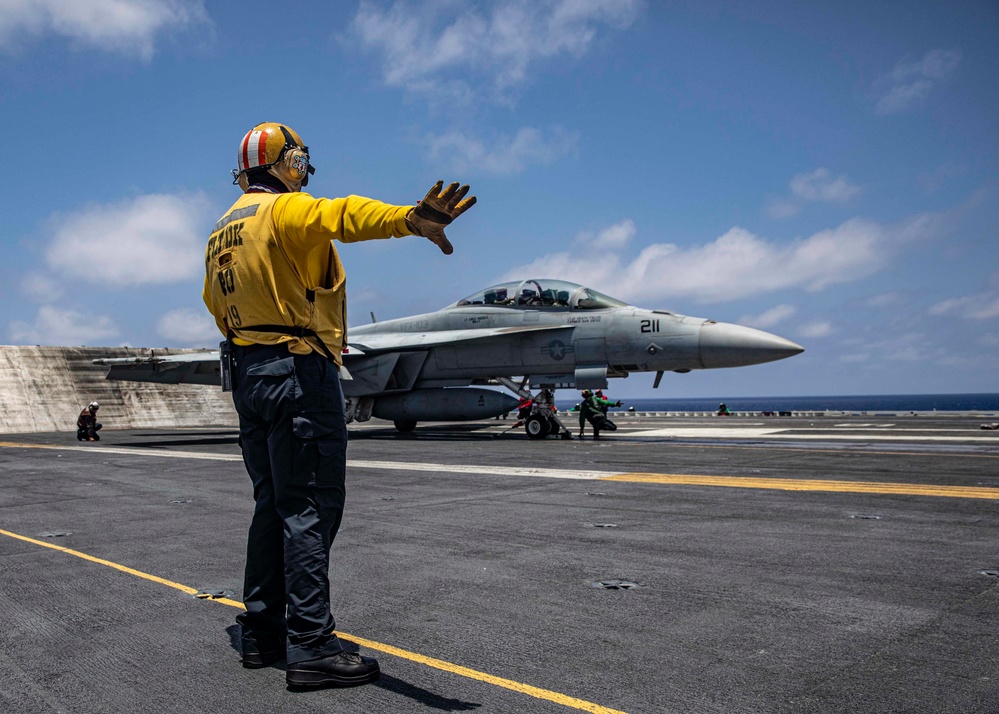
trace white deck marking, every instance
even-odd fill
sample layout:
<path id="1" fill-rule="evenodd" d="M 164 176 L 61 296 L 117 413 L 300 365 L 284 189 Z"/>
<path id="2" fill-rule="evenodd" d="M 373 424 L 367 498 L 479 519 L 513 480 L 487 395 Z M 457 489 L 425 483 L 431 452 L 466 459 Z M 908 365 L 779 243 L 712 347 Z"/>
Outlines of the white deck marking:
<path id="1" fill-rule="evenodd" d="M 605 471 L 553 469 L 495 465 L 490 466 L 371 460 L 347 460 L 347 467 L 351 469 L 370 469 L 458 474 L 487 474 L 520 477 L 528 476 L 535 477 L 580 480 L 595 480 L 768 489 L 800 491 L 817 491 L 900 494 L 973 498 L 999 499 L 999 488 L 985 488 L 857 481 L 842 481 L 784 478 L 764 478 L 740 476 L 646 473 L 626 473 Z M 0 442 L 0 447 L 76 451 L 89 451 L 93 453 L 153 457 L 162 456 L 235 462 L 242 458 L 232 455 L 217 455 L 186 451 L 161 451 L 88 446 L 61 446 Z"/>
<path id="2" fill-rule="evenodd" d="M 395 470 L 446 473 L 485 474 L 592 480 L 609 477 L 621 473 L 609 471 L 568 470 L 496 465 L 490 466 L 417 462 L 406 462 L 371 460 L 347 460 L 347 468 Z M 112 455 L 142 456 L 149 458 L 165 457 L 234 462 L 242 462 L 242 457 L 238 455 L 218 454 L 178 450 L 163 450 L 109 447 L 99 446 L 62 446 L 7 442 L 0 442 L 0 447 L 39 449 L 62 451 L 76 451 Z"/>

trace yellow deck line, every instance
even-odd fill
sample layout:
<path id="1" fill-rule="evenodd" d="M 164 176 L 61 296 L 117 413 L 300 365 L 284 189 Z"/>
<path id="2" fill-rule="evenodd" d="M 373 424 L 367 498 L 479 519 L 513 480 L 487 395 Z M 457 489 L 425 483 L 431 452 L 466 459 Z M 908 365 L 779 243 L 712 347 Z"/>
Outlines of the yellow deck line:
<path id="1" fill-rule="evenodd" d="M 626 473 L 603 477 L 599 480 L 608 481 L 743 488 L 795 491 L 810 491 L 927 496 L 999 500 L 999 488 L 959 486 L 929 485 L 906 483 L 824 480 L 780 478 L 763 478 L 649 473 Z"/>
<path id="2" fill-rule="evenodd" d="M 626 714 L 624 712 L 549 690 L 518 682 L 386 644 L 341 632 L 337 632 L 341 638 L 368 648 L 461 676 L 511 690 L 536 698 L 554 702 L 568 707 L 595 714 Z M 0 534 L 22 541 L 61 552 L 175 589 L 190 595 L 194 595 L 199 591 L 194 588 L 78 551 L 1 529 Z M 243 603 L 228 598 L 212 598 L 214 602 L 245 610 Z"/>
<path id="3" fill-rule="evenodd" d="M 352 635 L 338 632 L 343 638 L 368 648 L 407 659 L 421 664 L 508 689 L 536 698 L 551 701 L 569 707 L 596 714 L 625 714 L 623 712 L 562 694 L 496 676 L 458 665 Z"/>

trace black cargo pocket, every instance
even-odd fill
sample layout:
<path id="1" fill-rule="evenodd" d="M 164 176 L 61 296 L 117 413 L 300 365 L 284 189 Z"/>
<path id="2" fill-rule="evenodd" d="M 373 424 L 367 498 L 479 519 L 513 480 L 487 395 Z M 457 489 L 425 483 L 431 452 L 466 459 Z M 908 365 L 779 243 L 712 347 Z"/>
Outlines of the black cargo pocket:
<path id="1" fill-rule="evenodd" d="M 295 372 L 294 360 L 290 357 L 268 359 L 246 366 L 244 384 L 236 393 L 247 407 L 265 419 L 270 420 L 276 419 L 286 407 L 285 404 L 290 400 L 297 401 L 301 391 Z"/>
<path id="2" fill-rule="evenodd" d="M 292 417 L 294 441 L 292 482 L 299 485 L 342 487 L 345 480 L 346 458 L 346 429 L 334 423 L 327 424 L 321 415 L 305 415 Z"/>
<path id="3" fill-rule="evenodd" d="M 256 363 L 248 367 L 246 370 L 247 375 L 257 377 L 279 377 L 288 375 L 294 373 L 295 369 L 295 363 L 293 357 L 278 357 Z"/>

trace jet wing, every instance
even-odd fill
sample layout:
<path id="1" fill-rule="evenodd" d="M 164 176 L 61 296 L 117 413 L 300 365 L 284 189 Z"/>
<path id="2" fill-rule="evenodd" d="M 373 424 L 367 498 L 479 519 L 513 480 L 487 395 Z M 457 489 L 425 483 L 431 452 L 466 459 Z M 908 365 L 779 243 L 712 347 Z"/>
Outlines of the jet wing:
<path id="1" fill-rule="evenodd" d="M 150 382 L 165 384 L 190 384 L 221 385 L 219 358 L 219 351 L 209 351 L 159 356 L 94 359 L 93 364 L 110 367 L 105 379 L 127 381 Z"/>
<path id="2" fill-rule="evenodd" d="M 392 332 L 359 335 L 349 341 L 349 350 L 346 356 L 350 356 L 350 351 L 359 350 L 363 354 L 367 354 L 390 351 L 417 350 L 442 345 L 484 340 L 523 333 L 573 329 L 573 325 L 533 325 L 496 328 L 479 328 L 408 333 Z"/>
<path id="3" fill-rule="evenodd" d="M 390 333 L 363 335 L 349 342 L 348 348 L 343 355 L 345 366 L 351 371 L 357 369 L 363 371 L 369 359 L 385 353 L 423 351 L 434 346 L 472 342 L 522 333 L 573 329 L 567 325 L 537 326 L 525 326 L 452 330 L 418 333 Z M 168 384 L 185 384 L 220 385 L 219 351 L 207 351 L 145 357 L 111 358 L 95 359 L 93 363 L 110 368 L 105 379 Z M 373 391 L 382 391 L 384 385 L 375 387 Z"/>

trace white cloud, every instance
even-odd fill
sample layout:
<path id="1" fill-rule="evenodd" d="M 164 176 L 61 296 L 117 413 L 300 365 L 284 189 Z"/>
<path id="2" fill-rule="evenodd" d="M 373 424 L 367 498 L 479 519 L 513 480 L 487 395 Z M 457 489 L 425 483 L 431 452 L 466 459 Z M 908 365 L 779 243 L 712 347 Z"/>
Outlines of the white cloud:
<path id="1" fill-rule="evenodd" d="M 782 304 L 768 310 L 758 315 L 754 316 L 750 315 L 744 316 L 737 321 L 740 324 L 757 328 L 767 328 L 772 327 L 794 315 L 797 309 L 790 305 Z"/>
<path id="2" fill-rule="evenodd" d="M 157 324 L 157 334 L 166 340 L 168 345 L 215 346 L 221 339 L 221 334 L 212 316 L 205 310 L 196 310 L 180 308 L 170 311 L 161 316 Z"/>
<path id="3" fill-rule="evenodd" d="M 938 49 L 928 52 L 920 61 L 900 61 L 891 72 L 885 75 L 875 82 L 874 89 L 878 97 L 875 109 L 875 114 L 884 115 L 902 112 L 913 107 L 924 100 L 938 83 L 948 78 L 956 69 L 961 59 L 961 53 L 956 50 L 945 50 Z"/>
<path id="4" fill-rule="evenodd" d="M 438 162 L 457 172 L 464 172 L 470 169 L 490 174 L 507 175 L 518 173 L 531 164 L 550 164 L 565 155 L 575 152 L 579 133 L 564 131 L 557 127 L 547 139 L 540 130 L 525 126 L 513 137 L 501 136 L 488 145 L 480 139 L 458 132 L 427 136 L 425 141 L 431 161 Z"/>
<path id="5" fill-rule="evenodd" d="M 987 286 L 983 291 L 960 297 L 947 299 L 935 304 L 927 310 L 930 315 L 944 315 L 953 314 L 965 319 L 982 320 L 999 317 L 999 270 L 990 275 Z"/>
<path id="6" fill-rule="evenodd" d="M 625 247 L 636 233 L 636 226 L 632 220 L 627 219 L 620 223 L 612 226 L 601 231 L 597 234 L 593 242 L 593 247 L 600 248 L 612 249 Z"/>
<path id="7" fill-rule="evenodd" d="M 897 368 L 892 362 L 901 362 L 913 364 L 933 365 L 939 368 L 950 366 L 964 368 L 980 365 L 981 361 L 974 351 L 968 351 L 968 344 L 955 345 L 950 343 L 942 343 L 932 335 L 916 332 L 893 334 L 889 332 L 883 337 L 878 339 L 849 341 L 852 352 L 841 355 L 838 360 L 845 363 L 866 363 L 884 369 L 892 370 Z"/>
<path id="8" fill-rule="evenodd" d="M 501 279 L 514 279 L 528 275 L 547 274 L 586 284 L 616 297 L 630 301 L 654 302 L 673 297 L 691 298 L 704 303 L 730 301 L 787 289 L 822 290 L 834 284 L 851 282 L 872 274 L 888 265 L 898 246 L 923 236 L 935 223 L 917 218 L 895 227 L 887 227 L 862 219 L 851 219 L 837 227 L 786 243 L 767 240 L 737 226 L 709 243 L 684 247 L 666 243 L 650 244 L 631 260 L 621 251 L 587 248 L 586 241 L 577 240 L 578 249 L 545 255 L 509 271 Z"/>
<path id="9" fill-rule="evenodd" d="M 902 295 L 896 292 L 890 292 L 872 296 L 866 299 L 864 303 L 867 307 L 876 308 L 882 308 L 900 304 L 904 299 Z"/>
<path id="10" fill-rule="evenodd" d="M 833 330 L 831 323 L 827 321 L 815 321 L 804 326 L 800 329 L 800 333 L 803 337 L 814 338 L 823 337 L 829 335 Z"/>
<path id="11" fill-rule="evenodd" d="M 800 199 L 808 201 L 833 202 L 844 202 L 849 200 L 860 192 L 860 188 L 850 183 L 845 176 L 832 177 L 828 169 L 821 167 L 809 173 L 796 175 L 791 181 L 789 185 L 793 194 Z"/>
<path id="12" fill-rule="evenodd" d="M 931 315 L 940 315 L 953 314 L 966 319 L 982 320 L 999 317 L 999 294 L 993 291 L 987 291 L 982 293 L 944 300 L 930 307 L 928 311 Z"/>
<path id="13" fill-rule="evenodd" d="M 210 21 L 202 0 L 4 0 L 0 5 L 0 46 L 8 48 L 51 34 L 71 39 L 82 45 L 130 55 L 137 55 L 148 61 L 153 54 L 156 35 L 168 30 Z"/>
<path id="14" fill-rule="evenodd" d="M 599 231 L 595 234 L 587 232 L 578 234 L 574 240 L 575 243 L 594 249 L 606 249 L 610 250 L 624 248 L 635 235 L 637 230 L 634 221 L 630 219 L 626 219 L 618 223 L 610 226 Z"/>
<path id="15" fill-rule="evenodd" d="M 867 353 L 855 353 L 843 355 L 839 358 L 841 362 L 848 363 L 863 363 L 867 362 L 871 359 L 871 355 Z"/>
<path id="16" fill-rule="evenodd" d="M 62 346 L 91 345 L 99 344 L 104 339 L 116 337 L 120 331 L 109 318 L 71 310 L 63 310 L 47 305 L 39 308 L 33 324 L 20 321 L 9 322 L 8 331 L 13 344 L 58 345 Z"/>
<path id="17" fill-rule="evenodd" d="M 46 252 L 46 261 L 50 269 L 64 276 L 108 287 L 168 283 L 191 279 L 203 273 L 203 256 L 208 231 L 215 217 L 206 198 L 202 194 L 184 195 L 164 195 L 152 194 L 110 205 L 94 205 L 77 212 L 57 215 L 50 219 L 51 243 Z"/>
<path id="18" fill-rule="evenodd" d="M 933 305 L 928 309 L 928 313 L 932 315 L 942 315 L 957 312 L 963 309 L 972 303 L 972 298 L 968 296 L 960 298 L 953 298 L 942 301 Z"/>
<path id="19" fill-rule="evenodd" d="M 399 0 L 387 8 L 366 0 L 361 3 L 351 27 L 352 34 L 365 48 L 381 55 L 383 78 L 386 84 L 420 94 L 470 97 L 472 83 L 488 86 L 496 98 L 503 98 L 509 89 L 529 80 L 531 66 L 540 60 L 566 55 L 578 58 L 588 51 L 600 29 L 605 26 L 624 30 L 633 23 L 642 6 L 641 0 L 503 0 L 477 8 L 457 0 L 419 3 Z"/>
<path id="20" fill-rule="evenodd" d="M 812 171 L 794 176 L 789 183 L 790 197 L 783 197 L 772 199 L 767 207 L 773 218 L 787 218 L 800 212 L 805 204 L 812 202 L 835 203 L 845 203 L 860 194 L 860 187 L 852 183 L 844 176 L 833 177 L 827 168 L 820 167 Z"/>
<path id="21" fill-rule="evenodd" d="M 881 341 L 869 343 L 868 347 L 879 355 L 879 359 L 886 361 L 921 362 L 937 362 L 941 361 L 946 352 L 937 347 L 927 335 L 920 333 L 907 333 L 887 338 Z"/>
<path id="22" fill-rule="evenodd" d="M 971 312 L 970 317 L 974 319 L 989 319 L 999 317 L 999 296 L 993 295 L 991 298 L 979 305 Z"/>

